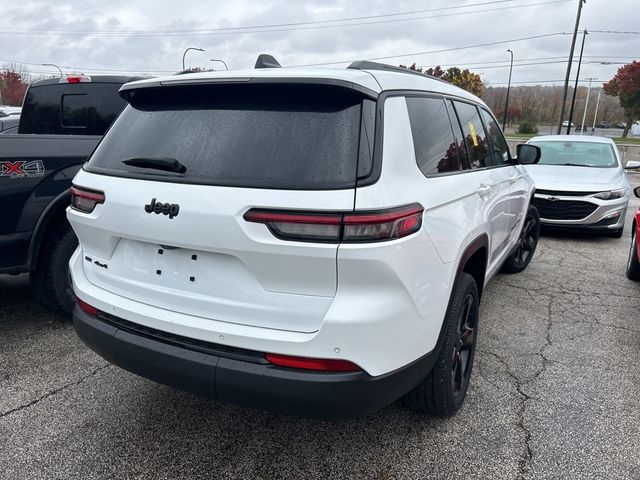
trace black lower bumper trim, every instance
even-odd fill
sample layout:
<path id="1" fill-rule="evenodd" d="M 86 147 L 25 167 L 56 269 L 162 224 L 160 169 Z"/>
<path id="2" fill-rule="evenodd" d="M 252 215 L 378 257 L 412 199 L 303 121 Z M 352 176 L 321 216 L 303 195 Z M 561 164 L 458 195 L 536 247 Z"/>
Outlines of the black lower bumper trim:
<path id="1" fill-rule="evenodd" d="M 238 359 L 232 355 L 207 353 L 124 329 L 91 316 L 76 307 L 73 313 L 74 326 L 80 338 L 91 348 L 110 362 L 131 372 L 161 383 L 223 401 L 245 406 L 298 416 L 332 418 L 349 418 L 370 413 L 397 400 L 424 379 L 433 366 L 436 354 L 432 352 L 403 368 L 381 376 L 373 377 L 363 372 L 330 373 L 304 371 Z"/>

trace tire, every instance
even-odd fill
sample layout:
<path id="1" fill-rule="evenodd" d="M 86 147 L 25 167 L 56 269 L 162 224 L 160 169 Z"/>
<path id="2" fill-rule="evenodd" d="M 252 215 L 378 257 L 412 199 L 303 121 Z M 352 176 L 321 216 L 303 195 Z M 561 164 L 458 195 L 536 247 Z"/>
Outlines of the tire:
<path id="1" fill-rule="evenodd" d="M 534 255 L 540 235 L 540 218 L 536 206 L 530 205 L 526 214 L 515 251 L 507 258 L 502 267 L 502 271 L 506 273 L 519 273 L 526 269 Z"/>
<path id="2" fill-rule="evenodd" d="M 630 247 L 628 260 L 626 270 L 626 274 L 629 279 L 636 281 L 640 281 L 640 262 L 638 259 L 637 237 L 636 234 L 637 230 L 634 225 L 632 233 L 631 245 Z"/>
<path id="3" fill-rule="evenodd" d="M 37 267 L 30 275 L 32 288 L 37 301 L 54 312 L 69 316 L 75 304 L 76 300 L 71 283 L 69 272 L 69 261 L 78 244 L 75 234 L 68 224 L 53 227 L 43 239 L 44 244 L 41 250 Z"/>
<path id="4" fill-rule="evenodd" d="M 427 377 L 403 398 L 403 403 L 415 411 L 422 413 L 428 413 L 434 416 L 445 417 L 455 414 L 463 405 L 471 376 L 475 351 L 478 327 L 479 299 L 477 286 L 473 277 L 466 273 L 462 273 L 455 285 L 450 304 L 443 324 L 444 338 L 435 365 Z"/>

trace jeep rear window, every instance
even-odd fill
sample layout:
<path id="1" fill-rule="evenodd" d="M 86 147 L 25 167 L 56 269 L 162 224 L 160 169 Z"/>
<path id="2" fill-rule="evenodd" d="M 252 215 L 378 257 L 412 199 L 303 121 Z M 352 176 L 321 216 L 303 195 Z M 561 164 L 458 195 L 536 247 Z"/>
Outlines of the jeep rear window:
<path id="1" fill-rule="evenodd" d="M 143 89 L 134 93 L 130 103 L 104 138 L 85 168 L 89 171 L 113 175 L 176 182 L 267 188 L 312 189 L 352 188 L 356 181 L 359 153 L 362 95 L 350 90 L 326 85 L 238 84 L 232 85 L 185 86 Z M 187 169 L 184 174 L 123 164 L 123 160 L 133 158 L 174 158 Z"/>

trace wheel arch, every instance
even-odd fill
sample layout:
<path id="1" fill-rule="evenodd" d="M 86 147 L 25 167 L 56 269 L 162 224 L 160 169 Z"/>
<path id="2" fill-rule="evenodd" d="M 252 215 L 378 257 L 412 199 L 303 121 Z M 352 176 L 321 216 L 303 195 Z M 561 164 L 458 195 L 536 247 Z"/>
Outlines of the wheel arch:
<path id="1" fill-rule="evenodd" d="M 27 262 L 28 270 L 34 270 L 38 264 L 41 248 L 46 235 L 54 226 L 64 222 L 68 223 L 66 216 L 66 209 L 70 204 L 70 192 L 66 190 L 60 194 L 47 206 L 38 219 L 33 232 L 29 246 L 27 256 Z"/>
<path id="2" fill-rule="evenodd" d="M 489 243 L 487 234 L 482 234 L 471 241 L 462 254 L 458 267 L 456 275 L 456 282 L 462 273 L 469 273 L 474 279 L 478 288 L 479 297 L 481 297 L 484 288 L 488 255 L 488 247 Z"/>

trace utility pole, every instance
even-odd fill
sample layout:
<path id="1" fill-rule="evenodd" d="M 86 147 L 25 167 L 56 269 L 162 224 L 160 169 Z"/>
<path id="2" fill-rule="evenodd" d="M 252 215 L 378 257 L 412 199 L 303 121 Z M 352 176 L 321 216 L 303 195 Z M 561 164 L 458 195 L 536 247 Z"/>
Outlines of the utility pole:
<path id="1" fill-rule="evenodd" d="M 562 131 L 562 126 L 565 108 L 566 99 L 567 95 L 572 62 L 579 25 L 582 7 L 583 3 L 586 3 L 586 0 L 578 0 L 578 9 L 577 13 L 575 26 L 569 56 L 564 86 L 563 99 L 562 97 L 561 109 L 557 132 L 560 135 Z"/>
<path id="2" fill-rule="evenodd" d="M 584 126 L 586 118 L 586 115 L 588 107 L 590 93 L 591 85 L 593 80 L 597 80 L 597 78 L 596 78 L 591 77 L 586 80 L 589 80 L 589 83 L 587 95 L 585 102 L 585 107 L 583 115 L 583 117 L 580 130 L 580 135 L 583 135 Z"/>
<path id="3" fill-rule="evenodd" d="M 582 59 L 584 48 L 586 36 L 589 32 L 585 29 L 583 32 L 583 36 L 582 43 L 577 70 L 576 79 L 573 94 L 568 123 L 567 130 L 567 135 L 570 134 L 574 111 L 577 92 L 578 85 Z"/>
<path id="4" fill-rule="evenodd" d="M 510 88 L 512 74 L 513 62 L 513 52 L 510 48 L 506 51 L 510 53 L 510 65 L 508 85 L 506 97 L 505 108 L 503 119 L 503 123 L 502 128 L 503 132 L 505 131 L 507 116 L 509 100 Z"/>
<path id="5" fill-rule="evenodd" d="M 592 132 L 594 132 L 596 124 L 598 111 L 599 107 L 600 98 L 602 91 L 602 87 L 598 92 L 598 94 L 596 106 L 593 123 L 592 130 Z"/>

